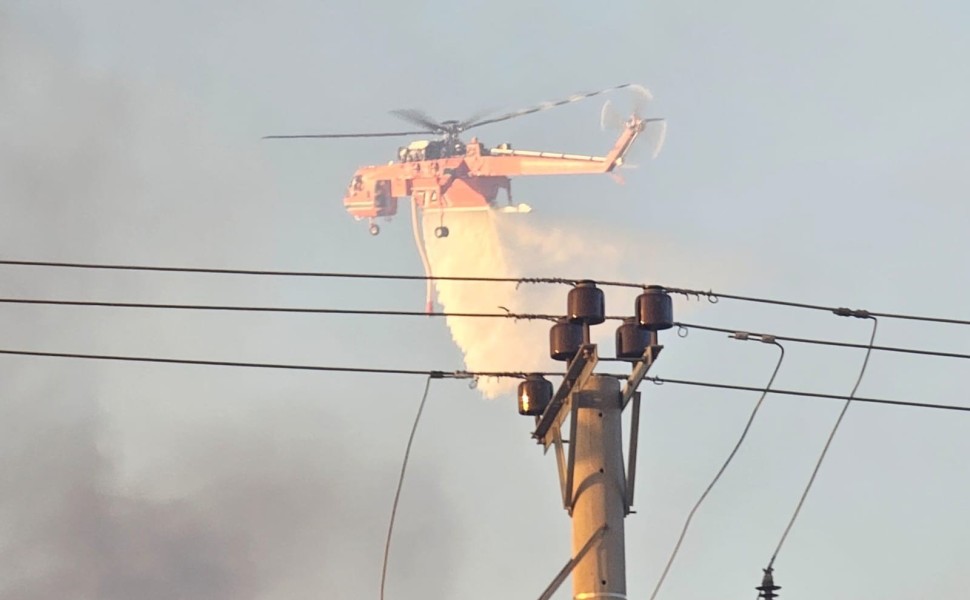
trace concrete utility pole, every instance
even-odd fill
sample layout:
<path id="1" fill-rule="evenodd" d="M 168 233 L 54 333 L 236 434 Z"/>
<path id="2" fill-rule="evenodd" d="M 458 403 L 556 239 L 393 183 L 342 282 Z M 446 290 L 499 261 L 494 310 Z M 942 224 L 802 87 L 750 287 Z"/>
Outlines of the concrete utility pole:
<path id="1" fill-rule="evenodd" d="M 591 600 L 595 598 L 626 598 L 625 548 L 624 531 L 626 480 L 623 463 L 620 382 L 613 378 L 592 375 L 575 395 L 573 402 L 577 403 L 575 437 L 569 443 L 575 446 L 575 471 L 573 480 L 572 537 L 573 556 L 580 556 L 582 549 L 601 529 L 605 528 L 596 546 L 580 558 L 573 570 L 573 597 L 577 600 Z"/>
<path id="2" fill-rule="evenodd" d="M 592 281 L 579 281 L 569 294 L 567 315 L 557 321 L 550 331 L 550 356 L 554 359 L 569 362 L 562 381 L 554 394 L 552 384 L 539 374 L 529 375 L 518 387 L 518 407 L 521 414 L 535 417 L 536 427 L 533 436 L 545 450 L 555 449 L 563 505 L 572 519 L 572 556 L 539 598 L 549 600 L 565 580 L 573 575 L 573 600 L 626 599 L 624 517 L 632 512 L 635 482 L 640 399 L 637 388 L 662 349 L 657 340 L 657 331 L 673 327 L 672 303 L 669 294 L 661 288 L 649 287 L 636 299 L 636 316 L 624 320 L 616 332 L 616 358 L 631 363 L 632 369 L 623 386 L 617 377 L 593 374 L 599 358 L 597 345 L 590 343 L 589 327 L 606 321 L 603 293 Z M 622 444 L 622 412 L 631 404 L 630 444 L 625 465 Z M 569 439 L 564 439 L 561 429 L 569 418 Z"/>

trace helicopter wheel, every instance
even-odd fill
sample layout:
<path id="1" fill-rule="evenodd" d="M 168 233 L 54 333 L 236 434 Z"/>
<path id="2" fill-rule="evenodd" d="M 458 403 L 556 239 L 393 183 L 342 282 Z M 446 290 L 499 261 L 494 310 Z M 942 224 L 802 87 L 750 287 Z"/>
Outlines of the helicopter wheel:
<path id="1" fill-rule="evenodd" d="M 435 228 L 434 233 L 435 237 L 440 238 L 445 238 L 449 236 L 449 231 L 448 227 L 444 226 L 440 226 Z"/>
<path id="2" fill-rule="evenodd" d="M 371 223 L 369 227 L 369 233 L 373 236 L 377 236 L 380 232 L 380 227 L 376 224 Z"/>

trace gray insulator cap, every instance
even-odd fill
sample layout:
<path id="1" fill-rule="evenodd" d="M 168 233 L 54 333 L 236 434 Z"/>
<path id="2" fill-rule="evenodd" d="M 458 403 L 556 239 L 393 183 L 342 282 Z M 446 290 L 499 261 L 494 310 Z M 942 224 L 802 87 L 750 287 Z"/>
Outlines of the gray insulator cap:
<path id="1" fill-rule="evenodd" d="M 553 397 L 553 388 L 552 383 L 540 375 L 530 374 L 525 381 L 521 382 L 518 387 L 518 410 L 519 414 L 527 416 L 541 416 Z"/>
<path id="2" fill-rule="evenodd" d="M 554 360 L 563 361 L 571 361 L 575 356 L 583 344 L 583 328 L 581 324 L 567 321 L 566 319 L 561 319 L 550 329 L 550 355 Z"/>
<path id="3" fill-rule="evenodd" d="M 640 327 L 652 331 L 658 331 L 672 328 L 674 323 L 673 316 L 672 298 L 664 289 L 658 286 L 649 286 L 637 297 L 635 309 Z"/>
<path id="4" fill-rule="evenodd" d="M 590 325 L 602 324 L 605 320 L 605 299 L 604 292 L 591 281 L 580 281 L 569 291 L 567 299 L 567 313 L 570 321 Z"/>
<path id="5" fill-rule="evenodd" d="M 623 323 L 617 328 L 615 336 L 616 357 L 623 359 L 636 360 L 641 358 L 646 350 L 655 341 L 656 333 L 640 327 L 636 317 L 625 318 Z"/>

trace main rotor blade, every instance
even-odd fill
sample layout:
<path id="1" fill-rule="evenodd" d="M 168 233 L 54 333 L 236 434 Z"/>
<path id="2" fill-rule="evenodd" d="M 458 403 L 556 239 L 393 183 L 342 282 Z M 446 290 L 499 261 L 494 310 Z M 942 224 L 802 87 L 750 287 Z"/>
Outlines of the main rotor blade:
<path id="1" fill-rule="evenodd" d="M 565 99 L 557 101 L 545 102 L 535 106 L 522 109 L 496 117 L 482 120 L 470 124 L 463 129 L 469 129 L 476 127 L 508 120 L 518 117 L 543 111 L 576 102 L 595 96 L 610 92 L 635 86 L 638 84 L 628 83 L 592 92 L 586 92 L 575 94 Z"/>
<path id="2" fill-rule="evenodd" d="M 474 114 L 470 117 L 462 121 L 458 126 L 461 131 L 463 131 L 472 126 L 477 122 L 498 110 L 493 108 L 479 111 Z"/>
<path id="3" fill-rule="evenodd" d="M 432 118 L 422 111 L 415 109 L 398 109 L 390 112 L 394 115 L 406 121 L 436 131 L 442 130 L 443 126 Z"/>
<path id="4" fill-rule="evenodd" d="M 434 134 L 436 131 L 409 131 L 407 132 L 389 132 L 367 133 L 331 134 L 306 134 L 284 135 L 275 135 L 263 136 L 263 139 L 289 139 L 312 138 L 363 138 L 386 137 L 395 137 L 419 135 Z"/>

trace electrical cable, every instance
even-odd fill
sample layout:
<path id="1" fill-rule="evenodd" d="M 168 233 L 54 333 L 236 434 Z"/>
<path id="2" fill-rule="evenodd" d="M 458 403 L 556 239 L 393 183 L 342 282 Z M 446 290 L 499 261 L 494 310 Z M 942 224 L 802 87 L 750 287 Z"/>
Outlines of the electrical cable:
<path id="1" fill-rule="evenodd" d="M 581 281 L 590 281 L 602 286 L 634 288 L 648 288 L 649 284 L 624 281 L 618 281 L 555 277 L 519 277 L 447 276 L 405 275 L 361 273 L 242 269 L 156 266 L 116 264 L 18 260 L 0 260 L 0 265 L 11 266 L 44 267 L 103 270 L 244 275 L 325 278 L 419 281 L 460 281 L 528 284 L 561 284 L 574 285 Z M 877 312 L 774 299 L 676 287 L 657 286 L 668 292 L 696 298 L 706 297 L 710 302 L 715 303 L 722 299 L 768 304 L 829 312 L 842 316 L 865 318 L 870 315 L 875 317 L 963 325 L 970 325 L 970 320 L 884 312 Z"/>
<path id="2" fill-rule="evenodd" d="M 540 375 L 546 377 L 562 377 L 563 372 L 470 371 L 458 370 L 454 371 L 351 367 L 271 363 L 260 363 L 117 355 L 112 355 L 0 349 L 0 355 L 128 362 L 155 363 L 238 368 L 252 368 L 369 374 L 425 376 L 450 379 L 501 378 L 523 379 L 530 375 Z M 964 412 L 970 412 L 970 406 L 966 406 L 863 397 L 852 397 L 853 402 Z M 662 378 L 649 375 L 643 379 L 658 385 L 672 384 L 738 391 L 763 392 L 765 388 L 710 382 Z M 850 396 L 794 390 L 770 389 L 770 394 L 822 399 L 847 400 Z M 604 376 L 624 380 L 628 378 L 629 374 L 600 373 Z"/>
<path id="3" fill-rule="evenodd" d="M 970 406 L 919 402 L 887 399 L 862 397 L 852 397 L 853 402 L 897 406 L 966 412 L 970 412 Z M 672 384 L 707 388 L 749 392 L 762 392 L 764 388 L 739 385 L 676 379 L 667 379 L 651 376 L 643 378 L 658 385 Z M 850 396 L 794 390 L 771 389 L 769 393 L 776 395 L 781 395 L 820 399 L 847 400 Z"/>
<path id="4" fill-rule="evenodd" d="M 543 320 L 556 321 L 561 315 L 504 312 L 500 313 L 448 312 L 436 312 L 372 309 L 348 309 L 326 308 L 252 306 L 230 305 L 204 305 L 92 301 L 17 298 L 0 298 L 0 304 L 44 305 L 148 309 L 213 311 L 318 314 L 381 316 L 453 317 L 460 318 L 500 318 L 518 320 Z M 607 316 L 611 320 L 623 320 L 623 316 Z"/>
<path id="5" fill-rule="evenodd" d="M 829 312 L 841 316 L 864 318 L 874 317 L 960 325 L 970 325 L 970 320 L 907 314 L 901 313 L 878 312 L 859 309 L 854 309 L 780 300 L 758 297 L 722 293 L 718 292 L 669 287 L 662 287 L 665 291 L 691 297 L 706 297 L 712 303 L 717 303 L 721 298 L 725 299 L 782 306 Z M 622 285 L 624 282 L 596 282 L 602 285 Z"/>
<path id="6" fill-rule="evenodd" d="M 510 283 L 520 284 L 525 283 L 575 284 L 579 279 L 544 277 L 527 277 L 523 278 L 470 276 L 441 276 L 330 272 L 215 268 L 158 266 L 119 264 L 63 262 L 50 261 L 0 260 L 0 265 L 11 266 L 44 267 L 99 270 L 209 274 L 294 277 L 386 280 L 413 281 L 425 281 L 429 280 Z"/>
<path id="7" fill-rule="evenodd" d="M 429 376 L 426 380 L 425 388 L 414 419 L 404 454 L 400 473 L 395 494 L 392 505 L 383 557 L 380 586 L 380 600 L 384 600 L 385 586 L 392 534 L 400 497 L 414 438 L 427 400 L 430 387 L 433 377 Z"/>
<path id="8" fill-rule="evenodd" d="M 890 346 L 874 346 L 870 347 L 874 351 L 880 351 L 949 358 L 970 359 L 970 354 L 938 351 Z M 869 349 L 870 345 L 808 338 L 793 337 L 778 335 L 774 335 L 775 340 L 796 343 L 858 349 Z M 673 325 L 687 329 L 691 329 L 732 334 L 745 332 L 734 329 L 678 322 Z M 751 331 L 748 335 L 757 336 L 763 335 Z"/>
<path id="9" fill-rule="evenodd" d="M 677 556 L 695 514 L 734 458 L 742 445 L 779 371 L 785 356 L 785 348 L 773 338 L 769 340 L 761 340 L 779 348 L 780 352 L 777 363 L 767 384 L 753 408 L 743 429 L 737 441 L 724 462 L 712 480 L 700 496 L 690 511 L 685 521 L 680 534 L 661 575 L 649 599 L 654 600 L 657 596 Z"/>
<path id="10" fill-rule="evenodd" d="M 377 309 L 354 309 L 225 305 L 207 305 L 97 301 L 21 298 L 0 298 L 0 304 L 96 307 L 147 309 L 277 313 L 389 316 L 445 317 L 462 318 L 503 318 L 517 320 L 543 320 L 556 321 L 561 315 L 537 313 L 513 313 L 432 312 Z M 948 358 L 970 359 L 970 354 L 888 346 L 873 346 L 871 350 Z M 777 340 L 796 343 L 858 349 L 868 349 L 869 345 L 819 339 L 774 335 Z M 675 321 L 674 326 L 687 330 L 691 329 L 732 334 L 745 332 L 740 330 Z M 620 321 L 627 317 L 619 315 L 607 315 L 604 319 Z M 763 335 L 750 331 L 749 335 L 758 336 Z M 603 361 L 611 359 L 600 357 Z"/>
<path id="11" fill-rule="evenodd" d="M 786 540 L 788 535 L 799 515 L 805 501 L 813 485 L 832 442 L 855 395 L 861 383 L 868 365 L 878 326 L 878 319 L 872 316 L 873 325 L 869 343 L 869 348 L 866 352 L 864 360 L 857 379 L 836 420 L 829 434 L 807 484 L 786 527 L 770 560 L 767 569 L 771 569 Z"/>
<path id="12" fill-rule="evenodd" d="M 524 372 L 502 371 L 452 371 L 335 366 L 245 362 L 173 358 L 75 353 L 0 349 L 0 355 L 8 355 L 53 358 L 150 363 L 266 369 L 296 370 L 366 374 L 399 375 L 417 375 L 443 379 L 474 379 L 482 377 L 524 379 L 528 375 Z M 545 376 L 561 376 L 561 373 L 549 372 L 536 373 Z"/>
<path id="13" fill-rule="evenodd" d="M 21 298 L 0 298 L 0 304 L 41 305 L 174 310 L 246 312 L 378 316 L 401 316 L 471 318 L 501 318 L 517 320 L 544 320 L 555 321 L 562 316 L 542 313 L 513 313 L 432 312 L 378 309 L 354 309 L 225 305 L 207 305 L 97 301 Z M 970 354 L 888 346 L 872 346 L 872 351 L 880 351 L 947 358 L 970 359 Z M 795 343 L 857 349 L 868 349 L 869 345 L 820 339 L 773 335 L 777 340 Z M 744 332 L 740 330 L 675 321 L 674 326 L 687 330 L 691 329 L 732 334 Z M 620 321 L 626 318 L 620 315 L 607 315 L 604 319 Z M 763 335 L 750 331 L 749 335 L 758 336 Z M 602 361 L 611 359 L 601 356 Z M 625 363 L 627 359 L 617 359 Z"/>

